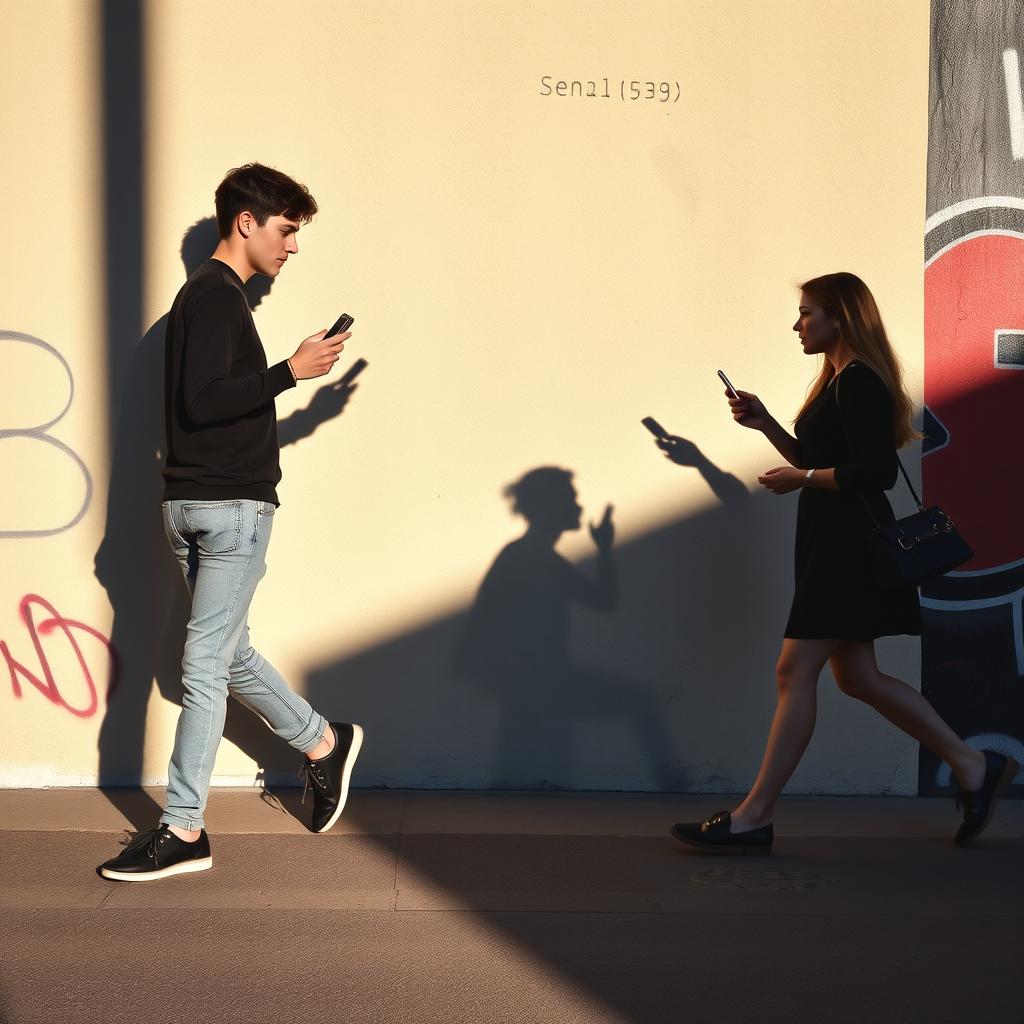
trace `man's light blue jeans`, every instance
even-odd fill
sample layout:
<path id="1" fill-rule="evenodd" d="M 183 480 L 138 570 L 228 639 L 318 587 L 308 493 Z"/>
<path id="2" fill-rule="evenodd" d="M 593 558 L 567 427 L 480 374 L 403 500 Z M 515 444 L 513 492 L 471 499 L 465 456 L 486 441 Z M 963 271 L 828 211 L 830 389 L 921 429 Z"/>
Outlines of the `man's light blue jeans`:
<path id="1" fill-rule="evenodd" d="M 245 499 L 224 500 L 176 500 L 162 502 L 165 531 L 182 570 L 192 598 L 182 663 L 183 701 L 170 763 L 165 809 L 159 821 L 189 830 L 201 829 L 216 753 L 222 736 L 228 694 L 263 718 L 276 734 L 304 754 L 318 745 L 328 724 L 303 698 L 293 692 L 277 671 L 250 645 L 247 624 L 248 610 L 257 585 L 266 573 L 266 556 L 276 506 L 270 503 Z"/>

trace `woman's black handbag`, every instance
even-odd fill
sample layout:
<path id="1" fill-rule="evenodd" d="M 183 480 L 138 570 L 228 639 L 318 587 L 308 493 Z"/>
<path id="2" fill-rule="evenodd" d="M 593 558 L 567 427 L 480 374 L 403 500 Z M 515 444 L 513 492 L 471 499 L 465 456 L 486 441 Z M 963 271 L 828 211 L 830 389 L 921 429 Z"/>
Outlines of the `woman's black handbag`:
<path id="1" fill-rule="evenodd" d="M 918 507 L 918 512 L 885 525 L 879 524 L 863 494 L 861 498 L 875 527 L 869 539 L 872 572 L 877 583 L 886 588 L 920 585 L 961 565 L 973 557 L 973 552 L 946 513 L 937 506 L 924 508 L 898 456 L 899 466 Z"/>

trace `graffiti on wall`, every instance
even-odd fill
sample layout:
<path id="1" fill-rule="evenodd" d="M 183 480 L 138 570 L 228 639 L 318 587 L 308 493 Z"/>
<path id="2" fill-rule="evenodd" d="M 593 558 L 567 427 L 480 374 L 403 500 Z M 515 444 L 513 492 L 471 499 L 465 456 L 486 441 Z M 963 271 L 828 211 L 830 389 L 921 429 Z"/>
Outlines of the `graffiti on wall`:
<path id="1" fill-rule="evenodd" d="M 19 618 L 26 632 L 26 642 L 20 646 L 12 639 L 0 641 L 0 664 L 6 665 L 14 698 L 22 699 L 27 689 L 34 689 L 52 704 L 79 718 L 91 718 L 98 710 L 101 691 L 108 696 L 115 688 L 118 676 L 118 659 L 108 638 L 87 623 L 64 616 L 44 597 L 31 593 L 23 596 L 18 605 Z M 0 332 L 0 343 L 28 345 L 44 352 L 59 364 L 67 378 L 67 399 L 58 414 L 21 427 L 4 426 L 0 431 L 0 442 L 20 439 L 54 448 L 76 468 L 84 483 L 83 497 L 74 513 L 64 523 L 21 525 L 0 524 L 0 539 L 21 539 L 51 536 L 71 529 L 81 521 L 90 506 L 93 489 L 92 478 L 83 460 L 71 447 L 48 432 L 67 415 L 74 399 L 75 385 L 71 367 L 63 355 L 47 342 L 28 334 L 5 330 Z M 105 678 L 94 671 L 96 643 L 102 650 Z M 32 654 L 23 653 L 24 648 L 31 648 Z M 9 507 L 17 509 L 17 502 L 11 502 Z"/>
<path id="2" fill-rule="evenodd" d="M 69 530 L 83 519 L 91 503 L 93 488 L 91 476 L 82 458 L 66 444 L 48 432 L 64 418 L 74 401 L 74 378 L 69 364 L 62 354 L 50 344 L 30 335 L 7 330 L 0 330 L 0 343 L 10 344 L 15 343 L 33 346 L 45 352 L 59 363 L 67 376 L 68 396 L 65 404 L 56 416 L 39 423 L 17 428 L 5 427 L 0 430 L 0 442 L 19 438 L 55 448 L 77 468 L 83 478 L 85 489 L 79 507 L 68 521 L 55 525 L 39 525 L 26 528 L 8 528 L 7 524 L 0 523 L 0 538 L 23 538 L 49 536 Z"/>
<path id="3" fill-rule="evenodd" d="M 1016 441 L 1024 395 L 1024 120 L 1018 46 L 1024 27 L 1024 13 L 1009 0 L 986 0 L 969 6 L 952 0 L 933 0 L 928 171 L 928 216 L 925 227 L 925 439 L 922 465 L 925 502 L 948 509 L 976 553 L 962 568 L 923 588 L 922 690 L 952 727 L 977 749 L 995 749 L 1020 758 L 1024 745 L 1024 545 L 1014 512 L 1024 499 L 1024 453 Z M 928 751 L 921 750 L 920 792 L 931 796 L 951 786 L 950 770 Z"/>
<path id="4" fill-rule="evenodd" d="M 91 718 L 98 710 L 100 686 L 79 641 L 79 635 L 91 638 L 103 648 L 108 669 L 104 688 L 107 698 L 115 690 L 118 677 L 118 659 L 109 639 L 87 623 L 62 616 L 51 603 L 39 595 L 27 594 L 19 602 L 19 616 L 26 629 L 36 660 L 38 671 L 14 656 L 7 641 L 0 640 L 0 658 L 7 667 L 14 697 L 22 699 L 25 685 L 33 687 L 50 702 L 77 717 Z M 73 679 L 58 680 L 52 666 L 56 651 L 45 646 L 42 639 L 52 636 L 73 655 L 80 675 Z M 37 613 L 46 614 L 46 618 L 36 619 Z"/>

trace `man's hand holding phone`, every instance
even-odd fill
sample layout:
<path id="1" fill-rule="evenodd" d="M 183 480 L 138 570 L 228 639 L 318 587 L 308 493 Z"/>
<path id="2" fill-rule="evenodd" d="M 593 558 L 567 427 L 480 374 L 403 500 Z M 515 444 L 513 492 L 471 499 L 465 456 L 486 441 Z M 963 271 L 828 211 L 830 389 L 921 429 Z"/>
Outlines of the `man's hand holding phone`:
<path id="1" fill-rule="evenodd" d="M 338 360 L 344 348 L 344 343 L 351 335 L 349 328 L 355 319 L 348 314 L 343 314 L 331 328 L 322 330 L 303 340 L 296 352 L 288 361 L 297 380 L 317 378 L 329 372 Z"/>
<path id="2" fill-rule="evenodd" d="M 330 371 L 338 360 L 346 340 L 351 336 L 350 332 L 345 332 L 326 339 L 327 330 L 323 329 L 303 340 L 289 361 L 295 376 L 298 380 L 315 378 L 324 375 Z"/>

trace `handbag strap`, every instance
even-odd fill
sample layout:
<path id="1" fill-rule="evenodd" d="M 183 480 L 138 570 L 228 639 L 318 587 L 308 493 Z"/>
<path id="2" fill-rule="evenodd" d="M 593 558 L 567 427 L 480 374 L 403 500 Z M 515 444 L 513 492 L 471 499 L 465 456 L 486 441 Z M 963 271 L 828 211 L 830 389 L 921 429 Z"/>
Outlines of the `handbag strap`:
<path id="1" fill-rule="evenodd" d="M 924 507 L 897 453 L 896 455 L 899 467 L 910 491 L 914 498 L 919 510 L 924 512 Z M 870 506 L 863 491 L 859 490 L 857 492 L 866 511 L 873 524 L 876 528 L 880 528 L 880 524 Z"/>
<path id="2" fill-rule="evenodd" d="M 910 491 L 913 496 L 918 509 L 924 511 L 924 506 L 913 485 L 908 474 L 903 465 L 898 453 L 896 455 L 899 467 Z"/>

